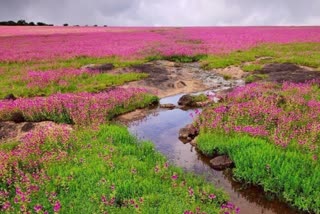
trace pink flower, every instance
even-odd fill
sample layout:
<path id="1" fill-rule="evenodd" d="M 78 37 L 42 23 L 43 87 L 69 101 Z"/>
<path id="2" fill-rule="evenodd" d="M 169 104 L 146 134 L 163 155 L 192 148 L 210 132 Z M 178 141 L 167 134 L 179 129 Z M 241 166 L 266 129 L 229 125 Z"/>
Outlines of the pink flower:
<path id="1" fill-rule="evenodd" d="M 34 206 L 34 209 L 36 213 L 37 213 L 43 210 L 41 209 L 44 208 L 40 205 L 38 204 Z"/>
<path id="2" fill-rule="evenodd" d="M 211 199 L 212 200 L 216 198 L 216 195 L 214 194 L 209 194 L 209 199 Z"/>
<path id="3" fill-rule="evenodd" d="M 60 201 L 56 201 L 53 208 L 54 212 L 57 213 L 60 211 L 61 207 Z"/>
<path id="4" fill-rule="evenodd" d="M 171 176 L 172 180 L 177 180 L 178 179 L 178 175 L 175 173 Z"/>
<path id="5" fill-rule="evenodd" d="M 11 203 L 8 201 L 6 201 L 2 206 L 2 210 L 6 211 L 7 210 L 11 207 Z"/>

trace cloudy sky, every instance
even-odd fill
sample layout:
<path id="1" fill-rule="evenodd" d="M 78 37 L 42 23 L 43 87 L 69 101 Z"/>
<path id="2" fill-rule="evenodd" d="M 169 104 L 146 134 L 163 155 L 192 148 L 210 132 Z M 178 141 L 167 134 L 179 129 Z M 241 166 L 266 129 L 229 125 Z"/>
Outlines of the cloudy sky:
<path id="1" fill-rule="evenodd" d="M 0 20 L 13 20 L 24 19 L 28 21 L 40 21 L 60 25 L 64 23 L 86 25 L 94 25 L 92 24 L 115 26 L 191 26 L 234 25 L 320 25 L 320 0 L 0 0 Z"/>

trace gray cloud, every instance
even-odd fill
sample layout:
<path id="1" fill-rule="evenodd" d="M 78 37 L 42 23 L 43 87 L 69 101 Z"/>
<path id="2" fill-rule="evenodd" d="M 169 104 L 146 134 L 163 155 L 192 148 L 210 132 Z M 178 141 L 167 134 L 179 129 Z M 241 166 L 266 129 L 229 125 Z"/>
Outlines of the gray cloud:
<path id="1" fill-rule="evenodd" d="M 320 25 L 320 0 L 263 0 L 173 0 L 87 0 L 89 1 L 78 0 L 0 0 L 0 20 L 12 20 L 25 19 L 28 21 L 43 21 L 48 23 L 59 24 L 67 23 L 71 24 L 90 25 L 96 24 L 101 25 L 120 26 L 200 26 L 223 25 Z"/>

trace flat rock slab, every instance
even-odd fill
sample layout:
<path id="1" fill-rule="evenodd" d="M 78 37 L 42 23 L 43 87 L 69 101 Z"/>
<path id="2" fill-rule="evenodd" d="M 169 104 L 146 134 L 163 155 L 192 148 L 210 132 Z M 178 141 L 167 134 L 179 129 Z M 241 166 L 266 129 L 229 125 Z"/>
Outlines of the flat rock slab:
<path id="1" fill-rule="evenodd" d="M 135 65 L 125 68 L 120 68 L 110 71 L 110 73 L 119 74 L 127 73 L 131 72 L 148 74 L 148 77 L 138 81 L 129 82 L 124 85 L 124 87 L 141 87 L 145 88 L 151 92 L 157 94 L 160 98 L 174 95 L 182 93 L 190 93 L 200 91 L 204 91 L 213 88 L 219 89 L 220 88 L 224 89 L 243 84 L 244 80 L 233 80 L 235 79 L 226 80 L 220 75 L 213 71 L 207 71 L 202 68 L 201 64 L 197 62 L 193 63 L 178 63 L 162 60 L 158 60 L 139 65 Z"/>
<path id="2" fill-rule="evenodd" d="M 217 72 L 219 74 L 228 76 L 235 79 L 239 79 L 243 78 L 246 74 L 240 67 L 236 66 L 229 66 L 229 67 L 218 69 L 214 69 L 213 71 Z"/>
<path id="3" fill-rule="evenodd" d="M 221 155 L 216 157 L 211 160 L 210 161 L 211 166 L 215 169 L 218 170 L 223 170 L 225 169 L 233 166 L 233 161 L 226 155 Z"/>
<path id="4" fill-rule="evenodd" d="M 290 63 L 275 63 L 273 64 L 269 64 L 265 65 L 262 69 L 255 72 L 254 73 L 260 74 L 264 74 L 268 75 L 269 82 L 270 81 L 278 82 L 280 83 L 288 81 L 289 82 L 293 82 L 297 83 L 304 82 L 316 79 L 320 79 L 320 72 L 315 70 L 312 70 L 309 68 L 304 67 L 300 66 Z"/>

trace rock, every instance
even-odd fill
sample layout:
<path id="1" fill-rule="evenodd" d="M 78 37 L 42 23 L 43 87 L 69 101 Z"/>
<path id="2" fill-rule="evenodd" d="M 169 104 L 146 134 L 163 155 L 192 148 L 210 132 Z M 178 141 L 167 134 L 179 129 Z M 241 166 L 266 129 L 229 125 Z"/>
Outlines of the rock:
<path id="1" fill-rule="evenodd" d="M 87 64 L 89 65 L 85 65 L 80 68 L 83 70 L 95 70 L 93 69 L 95 66 L 95 64 Z"/>
<path id="2" fill-rule="evenodd" d="M 110 70 L 114 69 L 114 65 L 111 63 L 105 63 L 107 64 L 102 64 L 98 65 L 94 64 L 84 65 L 86 66 L 81 67 L 81 69 L 95 71 L 100 71 L 98 72 L 103 73 Z"/>
<path id="3" fill-rule="evenodd" d="M 167 87 L 171 88 L 174 88 L 175 87 L 174 83 L 169 83 L 168 82 Z"/>
<path id="4" fill-rule="evenodd" d="M 173 109 L 177 107 L 173 104 L 160 104 L 160 108 Z"/>
<path id="5" fill-rule="evenodd" d="M 174 83 L 174 87 L 177 88 L 182 88 L 187 86 L 188 85 L 184 82 L 182 81 L 178 81 Z"/>
<path id="6" fill-rule="evenodd" d="M 299 66 L 295 64 L 289 63 L 275 63 L 271 64 L 266 65 L 260 70 L 255 71 L 255 74 L 262 74 L 262 78 L 265 80 L 279 83 L 286 82 L 303 83 L 307 81 L 316 80 L 320 79 L 320 72 L 309 68 Z"/>
<path id="7" fill-rule="evenodd" d="M 197 137 L 195 138 L 194 139 L 190 141 L 190 144 L 195 147 L 196 147 L 197 143 Z"/>
<path id="8" fill-rule="evenodd" d="M 255 60 L 258 62 L 259 62 L 271 60 L 274 58 L 272 57 L 260 57 Z"/>
<path id="9" fill-rule="evenodd" d="M 160 65 L 166 67 L 174 67 L 178 64 L 177 63 L 165 60 L 159 60 L 154 62 L 156 63 L 154 64 Z"/>
<path id="10" fill-rule="evenodd" d="M 189 142 L 193 139 L 198 135 L 198 131 L 196 127 L 193 126 L 195 125 L 190 124 L 186 125 L 183 129 L 182 127 L 179 131 L 179 139 L 180 139 L 184 142 Z"/>
<path id="11" fill-rule="evenodd" d="M 8 137 L 15 137 L 17 132 L 17 127 L 16 129 L 15 123 L 11 122 L 0 122 L 0 141 Z"/>
<path id="12" fill-rule="evenodd" d="M 193 96 L 192 96 L 188 94 L 187 94 L 185 95 L 184 95 L 179 99 L 178 104 L 184 106 L 190 106 L 194 104 L 193 100 Z"/>
<path id="13" fill-rule="evenodd" d="M 12 112 L 11 119 L 11 120 L 17 123 L 25 122 L 25 119 L 22 113 L 20 112 L 14 112 L 13 114 Z"/>
<path id="14" fill-rule="evenodd" d="M 245 73 L 240 67 L 236 66 L 229 66 L 229 67 L 218 69 L 214 69 L 213 71 L 219 74 L 225 76 L 223 77 L 228 77 L 227 80 L 228 78 L 233 79 L 239 79 L 244 78 L 242 77 L 246 74 Z"/>
<path id="15" fill-rule="evenodd" d="M 4 99 L 9 100 L 16 100 L 16 97 L 11 93 L 9 94 L 8 95 L 4 97 Z"/>
<path id="16" fill-rule="evenodd" d="M 23 132 L 27 132 L 32 130 L 32 128 L 33 130 L 35 126 L 34 123 L 29 122 L 25 123 L 21 128 L 22 133 Z"/>
<path id="17" fill-rule="evenodd" d="M 226 155 L 221 155 L 216 157 L 211 160 L 210 161 L 211 166 L 215 169 L 218 170 L 222 170 L 227 168 L 232 167 L 233 163 L 233 161 Z"/>

